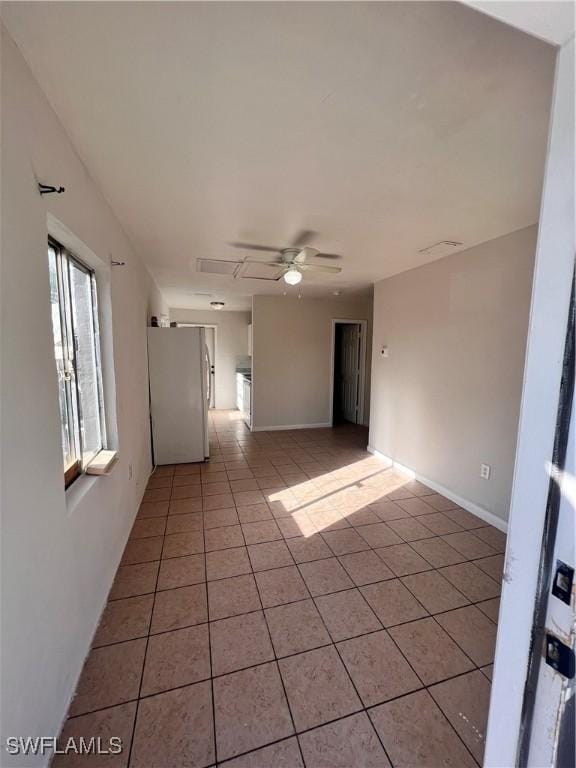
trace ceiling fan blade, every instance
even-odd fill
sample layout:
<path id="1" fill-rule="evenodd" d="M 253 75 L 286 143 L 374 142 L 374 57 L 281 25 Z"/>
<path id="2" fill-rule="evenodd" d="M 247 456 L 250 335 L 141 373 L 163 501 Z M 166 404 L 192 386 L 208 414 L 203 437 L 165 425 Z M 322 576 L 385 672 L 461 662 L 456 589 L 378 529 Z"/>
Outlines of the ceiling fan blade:
<path id="1" fill-rule="evenodd" d="M 323 265 L 309 264 L 298 264 L 298 269 L 313 272 L 323 273 L 330 274 L 337 274 L 343 271 L 341 268 L 337 267 Z"/>
<path id="2" fill-rule="evenodd" d="M 256 264 L 276 267 L 283 266 L 290 266 L 284 262 L 281 258 L 275 259 L 277 260 L 262 261 L 255 259 L 246 259 L 241 263 L 248 264 Z"/>
<path id="3" fill-rule="evenodd" d="M 321 258 L 335 260 L 339 260 L 343 258 L 342 255 L 338 254 L 331 253 L 317 252 L 315 255 L 316 258 Z"/>
<path id="4" fill-rule="evenodd" d="M 238 242 L 230 242 L 227 244 L 233 247 L 246 250 L 262 251 L 266 252 L 279 253 L 281 252 L 282 248 L 280 248 L 269 246 L 257 244 Z"/>
<path id="5" fill-rule="evenodd" d="M 300 248 L 310 243 L 316 237 L 318 233 L 312 230 L 301 230 L 296 236 L 292 242 L 290 247 L 295 248 Z"/>

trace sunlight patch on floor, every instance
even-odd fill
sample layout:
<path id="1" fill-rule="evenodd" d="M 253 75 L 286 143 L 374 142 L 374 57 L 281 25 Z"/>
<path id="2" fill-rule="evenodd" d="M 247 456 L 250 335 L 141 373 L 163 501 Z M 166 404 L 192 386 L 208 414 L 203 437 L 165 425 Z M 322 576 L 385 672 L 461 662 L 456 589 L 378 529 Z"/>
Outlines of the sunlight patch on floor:
<path id="1" fill-rule="evenodd" d="M 380 502 L 388 500 L 388 496 L 412 481 L 410 477 L 389 466 L 383 468 L 383 460 L 373 457 L 369 457 L 352 463 L 339 469 L 329 471 L 317 478 L 301 482 L 284 489 L 265 494 L 276 517 L 289 516 L 296 522 L 302 535 L 306 537 L 327 529 L 336 527 L 339 522 Z"/>

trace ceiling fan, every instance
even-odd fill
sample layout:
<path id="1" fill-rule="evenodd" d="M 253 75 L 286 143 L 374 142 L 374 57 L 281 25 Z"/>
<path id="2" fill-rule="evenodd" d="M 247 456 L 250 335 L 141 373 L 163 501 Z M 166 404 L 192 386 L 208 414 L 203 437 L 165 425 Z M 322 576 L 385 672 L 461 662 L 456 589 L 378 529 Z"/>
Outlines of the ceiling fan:
<path id="1" fill-rule="evenodd" d="M 307 244 L 311 240 L 316 236 L 316 232 L 309 230 L 302 230 L 295 238 L 290 246 L 282 247 L 277 247 L 258 244 L 239 242 L 228 243 L 233 247 L 245 250 L 261 251 L 278 254 L 275 259 L 264 262 L 257 260 L 246 259 L 244 263 L 263 263 L 273 266 L 281 266 L 283 270 L 283 277 L 285 282 L 290 285 L 296 285 L 301 282 L 304 272 L 331 274 L 338 274 L 343 270 L 339 267 L 331 266 L 321 264 L 309 263 L 308 259 L 319 258 L 335 260 L 343 257 L 338 254 L 323 253 Z"/>

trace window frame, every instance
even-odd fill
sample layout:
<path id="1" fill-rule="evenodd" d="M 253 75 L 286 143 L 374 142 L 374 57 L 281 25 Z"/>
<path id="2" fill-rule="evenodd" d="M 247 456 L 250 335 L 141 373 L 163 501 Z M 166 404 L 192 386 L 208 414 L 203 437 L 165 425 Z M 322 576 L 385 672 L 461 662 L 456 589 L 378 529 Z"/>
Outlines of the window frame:
<path id="1" fill-rule="evenodd" d="M 64 464 L 64 484 L 66 489 L 80 476 L 85 473 L 90 463 L 106 446 L 107 439 L 103 381 L 102 360 L 96 272 L 67 247 L 49 234 L 48 239 L 48 259 L 52 258 L 50 251 L 54 252 L 58 306 L 60 325 L 60 338 L 63 354 L 62 371 L 58 370 L 58 376 L 63 376 L 65 383 L 63 391 L 67 414 L 62 413 L 61 403 L 59 403 L 62 437 L 67 428 L 71 462 L 66 465 L 66 446 L 62 444 L 62 453 Z M 90 331 L 93 347 L 93 361 L 96 374 L 95 389 L 96 387 L 99 443 L 97 449 L 88 454 L 85 449 L 81 391 L 79 378 L 77 337 L 75 331 L 75 315 L 71 271 L 73 267 L 88 277 L 90 292 L 90 305 L 89 310 L 91 321 Z M 56 334 L 53 324 L 53 333 L 54 345 L 56 350 Z"/>

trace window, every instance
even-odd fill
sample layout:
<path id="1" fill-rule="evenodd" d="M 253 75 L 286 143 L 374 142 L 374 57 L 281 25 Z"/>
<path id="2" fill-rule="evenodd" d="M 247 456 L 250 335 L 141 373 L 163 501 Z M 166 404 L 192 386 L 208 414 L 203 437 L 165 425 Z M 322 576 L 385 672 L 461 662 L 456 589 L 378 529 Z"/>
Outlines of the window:
<path id="1" fill-rule="evenodd" d="M 54 347 L 58 378 L 65 487 L 82 473 L 93 458 L 102 450 L 106 443 L 98 320 L 96 282 L 94 272 L 54 240 L 49 239 L 48 250 Z"/>

